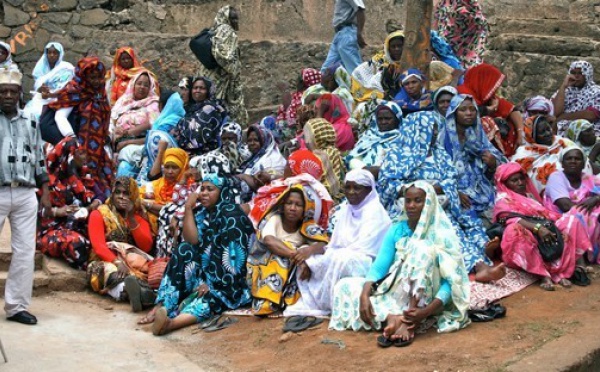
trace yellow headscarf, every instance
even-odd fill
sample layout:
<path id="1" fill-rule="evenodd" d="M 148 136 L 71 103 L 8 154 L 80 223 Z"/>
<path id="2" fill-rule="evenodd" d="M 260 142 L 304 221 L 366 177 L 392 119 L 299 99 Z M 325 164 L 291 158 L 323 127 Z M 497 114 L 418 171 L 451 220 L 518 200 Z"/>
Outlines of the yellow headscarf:
<path id="1" fill-rule="evenodd" d="M 179 181 L 183 175 L 188 166 L 189 158 L 187 152 L 182 149 L 178 148 L 170 148 L 165 151 L 163 158 L 162 166 L 170 162 L 176 164 L 181 170 L 178 176 L 177 180 Z"/>

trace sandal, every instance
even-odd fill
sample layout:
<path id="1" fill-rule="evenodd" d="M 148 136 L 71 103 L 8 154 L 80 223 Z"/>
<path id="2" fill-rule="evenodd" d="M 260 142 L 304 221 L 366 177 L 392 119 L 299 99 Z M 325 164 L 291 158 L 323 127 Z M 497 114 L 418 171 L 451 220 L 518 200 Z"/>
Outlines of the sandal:
<path id="1" fill-rule="evenodd" d="M 378 346 L 383 348 L 387 348 L 393 345 L 394 345 L 394 341 L 386 337 L 382 334 L 377 337 L 377 344 Z"/>
<path id="2" fill-rule="evenodd" d="M 222 315 L 217 315 L 205 321 L 200 323 L 198 326 L 199 329 L 205 329 L 209 327 L 213 326 L 220 320 L 221 316 Z"/>
<path id="3" fill-rule="evenodd" d="M 313 316 L 292 316 L 286 320 L 283 328 L 283 332 L 299 332 L 315 326 L 321 324 L 324 320 L 321 318 L 317 318 Z"/>
<path id="4" fill-rule="evenodd" d="M 161 307 L 156 311 L 155 320 L 152 326 L 152 331 L 153 335 L 158 336 L 163 335 L 167 333 L 167 327 L 169 320 L 166 308 Z"/>
<path id="5" fill-rule="evenodd" d="M 222 330 L 229 327 L 229 326 L 238 322 L 239 321 L 237 318 L 231 317 L 227 317 L 222 321 L 212 325 L 205 328 L 204 327 L 204 331 L 208 333 L 217 331 Z"/>

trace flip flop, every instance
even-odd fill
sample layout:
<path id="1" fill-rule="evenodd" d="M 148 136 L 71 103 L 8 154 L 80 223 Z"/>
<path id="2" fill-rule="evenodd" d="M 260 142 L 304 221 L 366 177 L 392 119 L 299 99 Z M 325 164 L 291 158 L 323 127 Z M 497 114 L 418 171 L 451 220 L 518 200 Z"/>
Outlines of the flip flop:
<path id="1" fill-rule="evenodd" d="M 317 318 L 313 316 L 292 316 L 286 320 L 283 330 L 285 332 L 299 332 L 315 326 L 321 324 L 324 320 L 321 318 Z"/>
<path id="2" fill-rule="evenodd" d="M 398 339 L 393 341 L 393 346 L 398 347 L 406 347 L 413 343 L 415 336 L 414 338 L 414 334 L 413 337 L 407 340 Z"/>
<path id="3" fill-rule="evenodd" d="M 200 323 L 198 326 L 199 329 L 205 329 L 214 325 L 220 320 L 221 316 L 222 315 L 217 315 L 213 317 L 208 319 L 205 321 Z"/>
<path id="4" fill-rule="evenodd" d="M 469 318 L 474 322 L 489 322 L 494 320 L 494 318 L 493 314 L 489 314 L 487 309 L 485 310 L 469 310 L 468 313 Z"/>
<path id="5" fill-rule="evenodd" d="M 377 337 L 377 344 L 378 346 L 383 348 L 387 348 L 393 345 L 394 345 L 394 341 L 386 337 L 382 334 Z"/>
<path id="6" fill-rule="evenodd" d="M 217 331 L 222 330 L 229 327 L 229 326 L 238 322 L 239 321 L 237 318 L 231 317 L 226 317 L 225 319 L 220 322 L 217 323 L 204 329 L 204 331 L 208 333 Z"/>

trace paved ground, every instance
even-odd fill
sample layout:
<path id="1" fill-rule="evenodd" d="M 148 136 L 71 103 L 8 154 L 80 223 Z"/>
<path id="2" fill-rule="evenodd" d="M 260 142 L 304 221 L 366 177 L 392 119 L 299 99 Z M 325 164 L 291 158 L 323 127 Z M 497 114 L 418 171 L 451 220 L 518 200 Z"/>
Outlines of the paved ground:
<path id="1" fill-rule="evenodd" d="M 202 371 L 198 364 L 191 361 L 171 344 L 135 327 L 137 316 L 131 313 L 125 305 L 114 304 L 109 301 L 99 303 L 86 301 L 93 294 L 73 293 L 60 293 L 52 295 L 34 298 L 31 310 L 38 318 L 39 324 L 35 326 L 27 326 L 0 319 L 0 335 L 10 363 L 4 365 L 0 362 L 0 371 L 113 371 L 117 370 L 132 371 Z"/>

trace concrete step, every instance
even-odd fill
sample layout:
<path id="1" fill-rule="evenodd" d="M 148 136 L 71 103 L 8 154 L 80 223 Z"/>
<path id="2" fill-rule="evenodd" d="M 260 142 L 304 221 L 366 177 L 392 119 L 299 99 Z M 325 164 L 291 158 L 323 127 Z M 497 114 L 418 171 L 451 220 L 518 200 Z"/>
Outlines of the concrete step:
<path id="1" fill-rule="evenodd" d="M 9 247 L 0 247 L 0 271 L 8 271 L 10 263 L 12 256 L 12 252 Z M 41 270 L 42 268 L 43 255 L 40 251 L 36 251 L 34 261 L 35 259 L 35 270 Z"/>
<path id="2" fill-rule="evenodd" d="M 86 272 L 77 270 L 70 267 L 62 260 L 50 258 L 40 254 L 40 264 L 34 273 L 33 295 L 36 296 L 47 293 L 51 291 L 72 292 L 80 292 L 86 290 Z M 7 270 L 1 268 L 0 273 L 0 297 L 4 296 L 5 285 L 8 274 Z"/>
<path id="3" fill-rule="evenodd" d="M 495 20 L 494 24 L 490 28 L 492 37 L 504 34 L 515 34 L 536 35 L 558 37 L 595 38 L 600 38 L 600 28 L 596 25 L 579 21 L 548 19 L 530 19 L 500 18 Z"/>
<path id="4" fill-rule="evenodd" d="M 496 50 L 513 52 L 532 53 L 557 56 L 590 57 L 600 57 L 600 43 L 586 38 L 579 37 L 548 36 L 527 34 L 505 33 L 495 37 L 491 37 L 488 44 L 489 49 Z"/>

